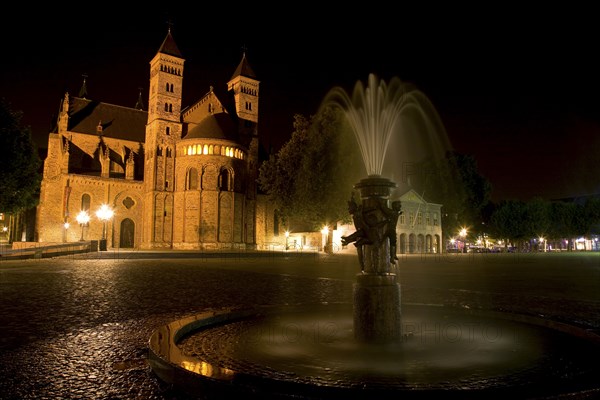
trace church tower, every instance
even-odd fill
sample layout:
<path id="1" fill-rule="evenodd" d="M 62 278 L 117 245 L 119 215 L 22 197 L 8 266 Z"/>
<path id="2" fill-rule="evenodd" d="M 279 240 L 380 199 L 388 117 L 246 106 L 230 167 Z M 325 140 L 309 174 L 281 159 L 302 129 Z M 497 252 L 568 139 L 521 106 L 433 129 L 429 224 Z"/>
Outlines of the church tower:
<path id="1" fill-rule="evenodd" d="M 144 200 L 145 204 L 142 248 L 168 248 L 172 247 L 173 225 L 173 194 L 175 178 L 175 145 L 182 135 L 181 109 L 184 66 L 184 60 L 175 42 L 169 29 L 167 35 L 157 53 L 150 63 L 150 84 L 148 108 L 148 117 L 145 137 Z"/>
<path id="2" fill-rule="evenodd" d="M 250 66 L 244 52 L 242 59 L 228 83 L 228 91 L 232 93 L 234 100 L 237 114 L 239 118 L 256 123 L 258 122 L 258 115 L 259 83 L 254 72 Z"/>
<path id="3" fill-rule="evenodd" d="M 259 158 L 258 118 L 259 100 L 259 81 L 250 65 L 244 51 L 241 61 L 227 84 L 229 94 L 233 98 L 238 121 L 238 127 L 241 141 L 248 149 L 248 176 L 246 188 L 246 200 L 245 241 L 247 245 L 251 247 L 256 245 L 256 201 Z"/>

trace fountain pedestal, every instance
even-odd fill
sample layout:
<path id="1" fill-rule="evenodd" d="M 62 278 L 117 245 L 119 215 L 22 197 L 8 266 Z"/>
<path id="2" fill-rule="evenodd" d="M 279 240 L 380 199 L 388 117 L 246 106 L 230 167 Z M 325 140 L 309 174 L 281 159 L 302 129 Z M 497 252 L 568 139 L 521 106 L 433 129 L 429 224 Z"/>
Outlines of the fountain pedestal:
<path id="1" fill-rule="evenodd" d="M 395 259 L 396 225 L 400 210 L 400 205 L 397 201 L 391 209 L 388 204 L 389 193 L 396 185 L 390 180 L 377 176 L 368 176 L 353 187 L 360 190 L 361 204 L 357 205 L 353 198 L 349 202 L 349 210 L 353 217 L 356 230 L 352 235 L 342 238 L 344 244 L 355 242 L 362 273 L 358 274 L 354 289 L 354 336 L 357 341 L 372 343 L 383 343 L 399 341 L 401 337 L 401 311 L 400 286 L 396 280 L 396 274 L 392 272 Z"/>
<path id="2" fill-rule="evenodd" d="M 386 274 L 366 274 L 357 274 L 353 292 L 354 339 L 360 342 L 373 343 L 386 343 L 398 341 L 401 337 L 401 299 L 400 286 L 396 281 L 396 275 L 392 273 Z"/>

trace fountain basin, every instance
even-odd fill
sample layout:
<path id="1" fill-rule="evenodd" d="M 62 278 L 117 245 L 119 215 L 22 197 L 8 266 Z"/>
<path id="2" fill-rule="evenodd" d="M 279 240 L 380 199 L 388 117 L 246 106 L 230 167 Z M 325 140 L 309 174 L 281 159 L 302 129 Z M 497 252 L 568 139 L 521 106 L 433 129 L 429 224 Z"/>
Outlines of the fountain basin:
<path id="1" fill-rule="evenodd" d="M 402 304 L 402 338 L 398 342 L 385 344 L 361 343 L 353 339 L 352 304 L 312 304 L 282 307 L 262 307 L 245 310 L 218 310 L 195 315 L 166 325 L 153 332 L 149 342 L 149 363 L 158 377 L 187 393 L 204 399 L 221 398 L 226 395 L 257 399 L 301 399 L 394 398 L 428 398 L 433 395 L 442 395 L 446 398 L 551 398 L 600 393 L 600 369 L 597 362 L 600 352 L 600 337 L 584 329 L 535 317 L 516 314 L 469 310 L 430 305 Z"/>

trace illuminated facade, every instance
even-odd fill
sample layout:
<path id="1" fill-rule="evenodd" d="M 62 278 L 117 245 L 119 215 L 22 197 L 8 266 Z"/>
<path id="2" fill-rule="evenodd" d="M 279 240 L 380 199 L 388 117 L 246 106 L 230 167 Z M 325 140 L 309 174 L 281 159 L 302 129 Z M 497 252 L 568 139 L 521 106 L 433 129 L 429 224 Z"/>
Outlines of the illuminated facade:
<path id="1" fill-rule="evenodd" d="M 421 253 L 441 253 L 442 250 L 441 245 L 442 232 L 441 219 L 441 204 L 429 203 L 413 189 L 410 189 L 399 198 L 402 205 L 402 213 L 399 218 L 396 229 L 398 237 L 397 250 L 398 254 Z"/>
<path id="2" fill-rule="evenodd" d="M 213 88 L 190 107 L 182 108 L 182 96 L 185 61 L 169 31 L 159 50 L 150 62 L 150 86 L 147 112 L 143 108 L 141 98 L 135 108 L 125 107 L 89 100 L 84 86 L 76 98 L 66 93 L 61 105 L 56 129 L 48 135 L 48 155 L 45 159 L 40 201 L 37 211 L 36 232 L 38 242 L 58 242 L 100 239 L 105 227 L 108 246 L 116 248 L 175 249 L 254 248 L 264 230 L 259 227 L 267 219 L 257 214 L 267 212 L 268 206 L 260 203 L 256 185 L 259 160 L 258 117 L 259 83 L 244 54 L 240 63 L 227 84 L 227 91 L 219 98 Z M 105 203 L 115 212 L 104 226 L 94 213 Z M 78 223 L 75 218 L 83 209 L 92 216 L 87 224 Z"/>

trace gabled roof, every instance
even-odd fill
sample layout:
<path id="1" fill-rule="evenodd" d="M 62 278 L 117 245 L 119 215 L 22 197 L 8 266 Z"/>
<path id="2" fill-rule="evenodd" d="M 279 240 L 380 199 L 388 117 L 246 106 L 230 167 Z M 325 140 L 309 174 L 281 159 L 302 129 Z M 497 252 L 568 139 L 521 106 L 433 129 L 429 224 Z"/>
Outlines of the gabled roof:
<path id="1" fill-rule="evenodd" d="M 181 53 L 176 44 L 173 38 L 170 30 L 169 30 L 161 46 L 158 51 L 158 53 L 161 53 L 171 55 L 179 58 L 183 58 Z"/>
<path id="2" fill-rule="evenodd" d="M 241 61 L 232 76 L 230 80 L 232 80 L 237 77 L 240 76 L 249 77 L 247 78 L 257 79 L 257 78 L 254 72 L 250 66 L 246 57 L 245 53 L 244 53 Z"/>
<path id="3" fill-rule="evenodd" d="M 148 115 L 146 111 L 89 100 L 76 97 L 72 97 L 69 109 L 69 118 L 68 131 L 93 135 L 99 135 L 98 129 L 98 125 L 102 126 L 101 136 L 120 139 L 143 143 L 145 140 L 145 131 Z"/>
<path id="4" fill-rule="evenodd" d="M 431 203 L 427 201 L 418 193 L 413 189 L 411 188 L 406 192 L 402 195 L 400 196 L 399 200 L 402 202 L 410 202 L 415 203 L 440 205 L 441 204 Z"/>

